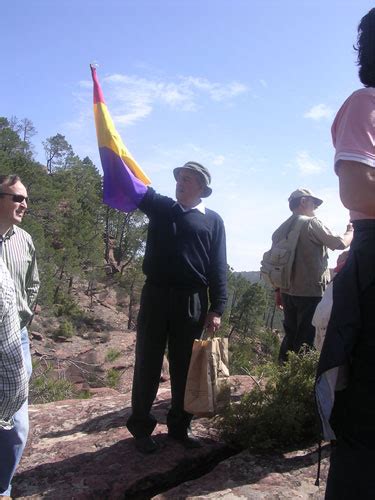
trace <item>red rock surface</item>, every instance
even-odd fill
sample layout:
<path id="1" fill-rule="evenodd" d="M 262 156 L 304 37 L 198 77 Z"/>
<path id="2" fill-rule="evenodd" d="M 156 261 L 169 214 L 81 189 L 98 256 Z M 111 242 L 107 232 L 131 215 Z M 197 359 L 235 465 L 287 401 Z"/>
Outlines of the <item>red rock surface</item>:
<path id="1" fill-rule="evenodd" d="M 297 499 L 324 500 L 325 482 L 328 466 L 328 447 L 324 447 L 322 455 L 323 456 L 320 486 L 315 486 L 318 455 L 315 448 L 286 454 L 264 455 L 256 455 L 246 451 L 223 461 L 207 474 L 196 480 L 186 482 L 175 488 L 153 497 L 157 500 L 188 499 L 194 500 L 209 499 L 240 500 L 249 499 L 266 500 Z"/>
<path id="2" fill-rule="evenodd" d="M 154 433 L 160 446 L 160 452 L 145 457 L 135 449 L 133 440 L 124 425 L 130 410 L 131 385 L 134 360 L 135 333 L 127 330 L 127 320 L 124 307 L 120 308 L 123 292 L 109 288 L 90 304 L 87 296 L 82 293 L 78 301 L 102 321 L 98 327 L 72 338 L 71 342 L 53 343 L 49 336 L 58 325 L 57 321 L 39 315 L 32 326 L 32 351 L 35 359 L 53 363 L 64 376 L 72 381 L 80 388 L 85 388 L 92 372 L 99 373 L 104 378 L 107 371 L 113 368 L 122 373 L 116 390 L 98 386 L 89 390 L 95 395 L 89 400 L 71 400 L 30 406 L 31 427 L 28 444 L 14 482 L 13 498 L 26 499 L 77 500 L 110 500 L 114 499 L 143 500 L 150 498 L 165 499 L 295 499 L 323 499 L 325 480 L 328 465 L 327 448 L 323 454 L 321 487 L 314 486 L 317 464 L 316 450 L 304 450 L 284 455 L 259 456 L 246 452 L 227 458 L 233 451 L 220 441 L 209 419 L 193 420 L 193 430 L 206 442 L 203 448 L 189 451 L 167 438 L 166 418 L 170 397 L 168 366 L 163 366 L 162 381 L 154 408 L 158 423 Z M 231 376 L 232 396 L 234 401 L 255 384 L 249 376 Z M 110 349 L 121 353 L 114 361 L 108 361 L 106 357 Z"/>
<path id="3" fill-rule="evenodd" d="M 155 436 L 161 448 L 159 452 L 148 456 L 141 455 L 134 447 L 134 443 L 125 426 L 130 404 L 129 394 L 123 395 L 114 390 L 104 388 L 95 390 L 96 395 L 88 400 L 71 400 L 30 406 L 31 429 L 29 442 L 15 479 L 14 488 L 15 498 L 26 499 L 77 500 L 114 499 L 181 498 L 227 498 L 323 498 L 324 482 L 320 488 L 314 486 L 317 457 L 316 451 L 300 452 L 284 456 L 256 456 L 246 452 L 227 459 L 230 453 L 224 444 L 219 441 L 209 419 L 198 419 L 193 421 L 193 430 L 206 441 L 202 449 L 189 451 L 167 438 L 165 422 L 170 395 L 168 382 L 160 385 L 154 413 L 158 421 Z M 247 377 L 235 377 L 232 384 L 239 393 L 252 383 Z M 326 473 L 327 458 L 323 458 L 323 477 Z"/>
<path id="4" fill-rule="evenodd" d="M 162 450 L 156 454 L 144 456 L 135 449 L 133 440 L 125 427 L 125 422 L 129 412 L 129 399 L 112 390 L 107 390 L 107 395 L 101 390 L 98 395 L 88 400 L 72 400 L 30 406 L 31 429 L 29 442 L 15 480 L 14 491 L 16 498 L 32 498 L 69 499 L 81 500 L 86 499 L 148 498 L 148 491 L 159 490 L 165 483 L 165 488 L 182 480 L 189 472 L 206 466 L 208 461 L 225 455 L 225 446 L 217 440 L 215 433 L 211 430 L 207 420 L 201 419 L 193 424 L 196 433 L 204 439 L 206 446 L 201 449 L 187 452 L 181 445 L 169 440 L 166 435 L 165 419 L 170 395 L 168 387 L 161 387 L 155 407 L 155 415 L 159 422 L 154 434 Z"/>

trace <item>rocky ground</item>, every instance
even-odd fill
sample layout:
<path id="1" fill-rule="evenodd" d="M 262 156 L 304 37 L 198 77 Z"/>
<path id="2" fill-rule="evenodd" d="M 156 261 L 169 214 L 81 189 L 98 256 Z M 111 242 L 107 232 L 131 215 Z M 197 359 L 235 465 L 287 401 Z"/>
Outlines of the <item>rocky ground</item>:
<path id="1" fill-rule="evenodd" d="M 328 448 L 323 450 L 321 487 L 314 486 L 317 469 L 317 449 L 300 450 L 286 454 L 258 455 L 247 452 L 237 454 L 220 441 L 208 419 L 196 419 L 193 424 L 194 432 L 204 440 L 205 446 L 199 450 L 187 451 L 179 444 L 169 440 L 166 434 L 165 419 L 170 397 L 168 382 L 163 382 L 160 388 L 155 406 L 155 413 L 158 423 L 155 434 L 161 448 L 157 454 L 145 456 L 136 451 L 132 438 L 125 427 L 130 404 L 129 396 L 110 389 L 99 389 L 96 395 L 88 400 L 71 400 L 30 406 L 31 430 L 29 443 L 16 477 L 14 487 L 15 498 L 26 499 L 76 500 L 107 499 L 201 499 L 205 498 L 242 499 L 322 499 L 328 462 Z M 240 392 L 246 389 L 247 379 L 232 378 L 232 385 Z"/>
<path id="2" fill-rule="evenodd" d="M 129 413 L 135 334 L 127 330 L 126 314 L 118 307 L 119 298 L 109 292 L 106 297 L 97 297 L 91 310 L 100 320 L 98 328 L 64 342 L 52 342 L 48 332 L 56 326 L 40 315 L 32 326 L 32 348 L 34 359 L 53 361 L 57 376 L 70 378 L 79 388 L 90 388 L 92 398 L 81 400 L 74 399 L 30 406 L 31 429 L 28 445 L 14 482 L 14 498 L 27 499 L 75 500 L 116 499 L 203 499 L 207 498 L 240 499 L 323 499 L 328 463 L 328 447 L 324 447 L 320 487 L 315 486 L 318 459 L 316 448 L 296 451 L 284 454 L 258 455 L 247 452 L 238 453 L 221 442 L 209 419 L 193 420 L 193 430 L 206 442 L 202 449 L 186 451 L 181 445 L 167 439 L 165 422 L 170 396 L 168 373 L 164 373 L 155 405 L 155 415 L 158 421 L 155 434 L 161 448 L 158 453 L 145 457 L 135 450 L 133 441 L 125 426 L 126 418 Z M 232 397 L 234 401 L 245 391 L 251 390 L 252 381 L 248 376 L 231 377 Z M 106 387 L 93 387 L 93 374 L 105 381 L 107 372 L 111 369 L 119 373 L 116 390 Z M 108 360 L 109 349 L 120 353 L 115 360 Z"/>

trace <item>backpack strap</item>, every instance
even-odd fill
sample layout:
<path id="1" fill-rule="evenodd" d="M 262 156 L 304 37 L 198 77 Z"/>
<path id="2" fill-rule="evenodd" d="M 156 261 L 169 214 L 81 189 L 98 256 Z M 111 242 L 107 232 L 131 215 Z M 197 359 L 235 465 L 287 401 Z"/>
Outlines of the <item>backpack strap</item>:
<path id="1" fill-rule="evenodd" d="M 287 239 L 291 231 L 294 230 L 300 233 L 300 232 L 305 224 L 307 222 L 314 218 L 315 217 L 310 217 L 302 215 L 300 215 L 300 217 L 299 215 L 294 223 L 293 223 L 286 236 L 286 240 Z"/>

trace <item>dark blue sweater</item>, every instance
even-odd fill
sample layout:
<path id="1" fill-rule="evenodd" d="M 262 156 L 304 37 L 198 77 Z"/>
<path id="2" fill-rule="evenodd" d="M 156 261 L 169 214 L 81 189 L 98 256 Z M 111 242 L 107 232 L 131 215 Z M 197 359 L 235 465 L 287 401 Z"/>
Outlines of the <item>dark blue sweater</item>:
<path id="1" fill-rule="evenodd" d="M 149 217 L 149 224 L 146 248 L 143 264 L 143 271 L 147 278 L 146 282 L 161 286 L 168 286 L 194 290 L 204 287 L 209 288 L 210 310 L 219 314 L 223 313 L 227 298 L 227 270 L 225 232 L 224 224 L 220 216 L 215 212 L 206 208 L 205 215 L 195 209 L 184 212 L 178 204 L 171 198 L 157 194 L 152 188 L 148 188 L 147 192 L 138 207 Z"/>

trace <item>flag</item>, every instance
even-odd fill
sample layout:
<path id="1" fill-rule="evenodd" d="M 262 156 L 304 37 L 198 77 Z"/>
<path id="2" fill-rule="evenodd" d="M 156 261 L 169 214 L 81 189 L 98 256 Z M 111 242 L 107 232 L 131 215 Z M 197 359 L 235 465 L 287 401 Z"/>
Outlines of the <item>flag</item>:
<path id="1" fill-rule="evenodd" d="M 97 137 L 101 162 L 103 170 L 103 202 L 113 208 L 128 212 L 136 209 L 147 190 L 147 186 L 152 182 L 143 171 L 132 156 L 124 144 L 115 127 L 104 100 L 103 94 L 96 75 L 96 68 L 90 64 L 93 82 L 94 112 Z"/>

